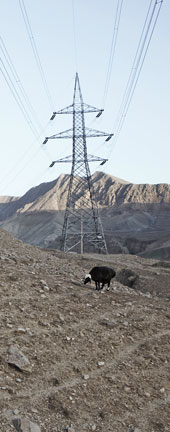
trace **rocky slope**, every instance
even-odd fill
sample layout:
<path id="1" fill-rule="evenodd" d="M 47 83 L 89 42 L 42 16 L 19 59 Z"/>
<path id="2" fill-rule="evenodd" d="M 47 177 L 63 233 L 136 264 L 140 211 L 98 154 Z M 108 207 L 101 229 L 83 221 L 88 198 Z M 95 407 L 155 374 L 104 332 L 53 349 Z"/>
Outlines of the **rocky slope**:
<path id="1" fill-rule="evenodd" d="M 138 185 L 130 184 L 124 180 L 100 172 L 96 172 L 93 177 L 94 187 L 108 244 L 109 252 L 122 253 L 149 254 L 146 256 L 152 256 L 152 249 L 157 248 L 157 257 L 169 259 L 170 257 L 167 241 L 170 237 L 170 230 L 169 226 L 170 214 L 170 188 L 168 184 L 148 185 L 149 184 Z M 23 197 L 17 198 L 0 197 L 0 225 L 20 239 L 31 244 L 36 244 L 43 247 L 50 245 L 53 247 L 58 246 L 58 240 L 56 240 L 61 234 L 68 189 L 69 175 L 60 175 L 59 178 L 51 182 L 42 184 L 29 190 Z M 79 200 L 80 196 L 79 194 L 76 199 Z"/>
<path id="2" fill-rule="evenodd" d="M 0 270 L 1 274 L 0 289 L 1 303 L 0 328 L 0 432 L 22 431 L 43 432 L 147 432 L 170 432 L 170 415 L 169 411 L 170 395 L 170 360 L 170 311 L 169 307 L 170 291 L 170 263 L 143 259 L 129 255 L 90 255 L 64 254 L 58 251 L 43 250 L 23 243 L 15 239 L 7 233 L 0 230 Z M 110 291 L 96 292 L 93 284 L 84 286 L 81 279 L 93 266 L 102 264 L 112 266 L 116 271 L 116 277 L 111 284 Z M 134 274 L 132 287 L 130 289 L 128 274 Z"/>

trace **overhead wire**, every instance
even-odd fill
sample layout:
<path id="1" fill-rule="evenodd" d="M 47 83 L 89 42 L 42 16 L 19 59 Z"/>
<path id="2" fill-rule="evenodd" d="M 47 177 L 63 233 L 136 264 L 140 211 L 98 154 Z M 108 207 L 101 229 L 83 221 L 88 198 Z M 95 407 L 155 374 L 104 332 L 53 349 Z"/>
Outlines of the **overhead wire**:
<path id="1" fill-rule="evenodd" d="M 35 119 L 36 117 L 36 122 L 38 125 L 38 120 L 31 104 L 22 84 L 2 38 L 0 36 L 0 47 L 6 62 L 6 67 L 2 59 L 0 59 L 2 67 L 0 65 L 0 70 L 11 92 L 23 115 L 35 137 L 36 140 L 38 140 L 50 122 L 50 120 L 42 132 L 42 127 L 39 123 L 39 128 L 41 129 L 41 133 L 37 133 L 36 129 L 28 112 L 30 110 Z M 45 78 L 37 48 L 34 39 L 32 30 L 29 21 L 28 15 L 23 1 L 19 0 L 20 5 L 23 17 L 30 39 L 32 48 L 37 61 L 37 65 L 46 89 L 49 99 L 51 99 L 50 94 L 47 87 Z M 14 180 L 25 168 L 32 160 L 41 148 L 46 155 L 48 155 L 50 162 L 52 158 L 48 150 L 41 144 L 32 157 L 26 163 L 12 178 L 5 187 L 14 181 Z M 29 146 L 28 150 L 23 153 L 15 165 L 6 173 L 5 177 L 1 180 L 1 184 L 10 176 L 19 164 L 21 164 L 33 146 L 35 141 Z M 17 90 L 14 83 L 13 84 L 12 78 L 15 80 L 21 95 Z M 9 73 L 9 72 L 11 73 L 11 78 Z M 52 102 L 51 104 L 53 109 Z"/>
<path id="2" fill-rule="evenodd" d="M 140 54 L 138 58 L 138 55 L 142 41 L 142 40 L 144 33 L 145 28 L 147 23 L 148 18 L 152 3 L 153 0 L 150 0 L 149 8 L 147 12 L 147 13 L 143 27 L 139 42 L 137 48 L 137 49 L 133 62 L 130 73 L 128 79 L 125 89 L 124 93 L 119 110 L 117 115 L 117 119 L 119 119 L 125 103 L 126 99 L 127 99 L 131 89 L 131 87 L 133 83 L 133 77 L 136 72 L 137 67 L 138 66 L 134 64 L 137 62 L 138 64 L 140 59 Z M 145 36 L 146 38 L 146 35 Z"/>
<path id="3" fill-rule="evenodd" d="M 108 66 L 106 77 L 104 92 L 102 102 L 102 106 L 104 107 L 105 105 L 108 93 L 110 82 L 112 70 L 113 62 L 115 54 L 117 41 L 119 27 L 121 15 L 122 10 L 123 0 L 118 0 L 117 2 L 116 13 L 114 23 L 110 52 Z"/>
<path id="4" fill-rule="evenodd" d="M 13 82 L 1 57 L 0 59 L 0 64 L 1 62 L 0 70 L 4 79 L 6 82 L 17 104 L 25 119 L 35 138 L 33 142 L 26 152 L 25 150 L 22 156 L 21 156 L 17 162 L 3 177 L 1 181 L 1 185 L 5 180 L 6 183 L 6 178 L 9 178 L 10 174 L 15 170 L 16 170 L 16 166 L 17 166 L 22 162 L 34 145 L 37 140 L 39 143 L 40 137 L 46 128 L 49 123 L 48 121 L 48 123 L 42 132 L 38 134 L 37 130 L 33 124 L 28 112 L 25 107 L 23 102 Z M 38 151 L 43 148 L 41 144 L 36 151 L 38 150 Z M 16 175 L 12 178 L 11 182 L 15 179 Z"/>
<path id="5" fill-rule="evenodd" d="M 51 154 L 46 147 L 41 144 L 40 145 L 34 154 L 19 171 L 16 174 L 16 169 L 25 159 L 29 153 L 32 149 L 36 141 L 40 142 L 40 137 L 42 137 L 45 131 L 48 127 L 50 123 L 50 119 L 42 130 L 38 133 L 32 123 L 32 121 L 28 114 L 24 104 L 26 102 L 24 97 L 24 103 L 22 100 L 21 96 L 23 96 L 24 89 L 22 85 L 23 91 L 20 97 L 16 88 L 14 83 L 13 83 L 8 71 L 3 62 L 1 58 L 0 60 L 5 69 L 3 70 L 0 66 L 0 70 L 8 86 L 24 117 L 35 137 L 34 141 L 29 145 L 28 149 L 23 152 L 13 167 L 6 171 L 0 181 L 1 185 L 5 182 L 6 183 L 5 188 L 11 184 L 15 179 L 25 168 L 32 160 L 40 149 L 45 153 L 51 163 L 52 158 Z M 0 41 L 4 47 L 4 52 L 6 52 L 6 57 L 4 56 L 7 63 L 7 67 L 9 68 L 12 73 L 14 79 L 19 78 L 19 77 L 13 64 L 11 59 L 7 61 L 10 57 L 4 44 L 1 37 Z M 10 181 L 7 182 L 6 179 L 8 179 L 15 170 L 15 174 L 12 177 Z M 10 64 L 11 67 L 9 67 L 9 62 Z M 71 82 L 73 80 L 73 76 L 72 78 Z M 69 83 L 70 86 L 70 80 Z M 1 43 L 0 46 L 1 48 Z"/>
<path id="6" fill-rule="evenodd" d="M 145 60 L 146 55 L 149 48 L 150 42 L 155 28 L 158 17 L 160 12 L 160 7 L 159 9 L 156 16 L 155 22 L 154 22 L 148 42 L 146 46 L 146 48 L 141 64 L 135 80 L 134 81 L 133 87 L 132 87 L 130 95 L 127 103 L 125 112 L 123 118 L 125 118 L 127 114 L 132 98 L 137 85 L 143 64 Z M 122 126 L 122 122 L 119 128 L 118 134 L 119 134 L 123 125 Z"/>
<path id="7" fill-rule="evenodd" d="M 153 0 L 151 0 L 149 5 L 139 41 L 128 80 L 126 86 L 122 100 L 114 125 L 113 129 L 114 133 L 113 140 L 113 144 L 109 142 L 110 150 L 108 153 L 107 158 L 109 158 L 116 144 L 122 128 L 130 106 L 141 72 L 145 59 L 155 28 L 163 1 L 154 0 L 154 6 L 153 4 Z M 103 141 L 98 148 L 105 144 Z"/>
<path id="8" fill-rule="evenodd" d="M 152 10 L 151 9 L 152 4 L 154 0 L 151 0 L 146 17 L 144 25 L 142 31 L 140 39 L 132 66 L 128 81 L 125 90 L 124 94 L 118 113 L 115 123 L 114 146 L 116 143 L 128 112 L 133 95 L 137 85 L 146 56 L 155 28 L 160 11 L 162 6 L 163 0 L 159 1 L 155 0 Z M 158 6 L 158 10 L 156 16 L 155 15 L 157 6 Z M 115 126 L 117 122 L 117 127 Z"/>
<path id="9" fill-rule="evenodd" d="M 2 67 L 0 65 L 0 70 L 11 92 L 23 115 L 30 128 L 34 135 L 36 139 L 38 139 L 38 135 L 34 125 L 33 124 L 28 112 L 27 111 L 19 94 L 13 82 L 1 57 L 0 60 Z"/>
<path id="10" fill-rule="evenodd" d="M 25 150 L 11 169 L 6 172 L 1 180 L 1 184 L 8 179 L 11 174 L 15 171 L 17 166 L 21 164 L 28 154 L 34 145 L 37 140 L 40 145 L 40 137 L 44 132 L 50 122 L 48 121 L 47 125 L 43 128 L 38 119 L 30 101 L 25 91 L 21 81 L 7 49 L 3 40 L 0 35 L 0 49 L 4 58 L 0 57 L 0 70 L 5 81 L 17 104 L 29 127 L 35 138 L 34 140 L 27 150 Z M 44 153 L 48 154 L 48 158 L 52 159 L 50 154 L 49 154 L 48 150 L 43 148 L 42 144 L 38 147 L 38 152 L 41 148 Z M 13 176 L 11 181 L 8 182 L 9 185 L 18 175 L 23 169 Z M 34 124 L 31 117 L 34 117 Z M 26 163 L 29 164 L 30 160 Z"/>
<path id="11" fill-rule="evenodd" d="M 22 166 L 22 168 L 16 173 L 15 174 L 12 179 L 5 183 L 5 184 L 4 188 L 1 189 L 1 193 L 3 193 L 12 182 L 14 182 L 14 181 L 23 171 L 26 167 L 27 167 L 28 163 L 27 161 L 26 164 Z M 41 147 L 37 148 L 33 155 L 32 154 L 30 161 L 29 159 L 29 163 L 31 162 L 36 155 L 40 152 L 41 148 L 39 148 Z"/>
<path id="12" fill-rule="evenodd" d="M 45 75 L 40 58 L 33 33 L 30 23 L 28 15 L 24 2 L 24 0 L 19 0 L 19 3 L 21 11 L 25 25 L 26 29 L 31 45 L 34 56 L 41 79 L 50 107 L 52 110 L 53 111 L 54 104 L 52 98 L 47 82 Z"/>
<path id="13" fill-rule="evenodd" d="M 0 48 L 6 62 L 13 77 L 16 82 L 16 83 L 29 110 L 36 124 L 41 131 L 43 128 L 34 109 L 24 88 L 20 78 L 12 61 L 8 51 L 3 40 L 1 36 L 0 37 Z"/>

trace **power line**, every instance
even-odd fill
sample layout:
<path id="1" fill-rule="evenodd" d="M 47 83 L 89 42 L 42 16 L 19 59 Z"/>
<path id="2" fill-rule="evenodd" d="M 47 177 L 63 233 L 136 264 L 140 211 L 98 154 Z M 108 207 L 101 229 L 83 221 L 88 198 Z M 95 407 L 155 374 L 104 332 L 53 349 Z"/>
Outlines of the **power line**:
<path id="1" fill-rule="evenodd" d="M 120 106 L 115 124 L 115 131 L 114 146 L 116 143 L 128 112 L 131 101 L 142 69 L 147 52 L 151 41 L 156 24 L 159 15 L 163 0 L 159 1 L 155 0 L 155 2 L 151 12 L 151 8 L 153 1 L 151 0 L 142 31 L 142 32 L 136 53 L 133 63 L 129 78 L 127 83 L 123 98 Z M 155 13 L 158 5 L 158 11 L 155 18 Z M 116 129 L 116 121 L 118 125 Z"/>
<path id="2" fill-rule="evenodd" d="M 6 183 L 6 179 L 9 179 L 10 176 L 14 171 L 15 173 L 7 185 L 11 184 L 15 179 L 23 170 L 26 166 L 28 166 L 37 153 L 38 152 L 41 150 L 44 152 L 44 148 L 43 148 L 42 144 L 38 147 L 31 158 L 27 160 L 27 161 L 22 169 L 18 169 L 20 170 L 16 173 L 16 169 L 19 165 L 23 163 L 24 160 L 32 149 L 34 145 L 35 141 L 34 139 L 34 141 L 29 147 L 26 151 L 23 152 L 20 157 L 11 169 L 7 171 L 6 172 L 0 181 L 1 186 L 5 181 Z M 47 155 L 48 153 L 48 157 L 51 161 L 51 155 L 46 151 Z M 45 131 L 45 127 L 44 130 L 42 133 Z M 6 185 L 5 188 L 6 190 Z"/>
<path id="3" fill-rule="evenodd" d="M 0 60 L 0 61 L 3 67 L 3 70 L 1 66 L 0 69 L 0 70 L 11 92 L 21 111 L 25 119 L 34 135 L 36 139 L 38 139 L 38 135 L 36 130 L 28 113 L 22 101 L 20 96 L 17 91 L 13 82 L 8 72 L 2 59 L 1 57 Z"/>
<path id="4" fill-rule="evenodd" d="M 33 108 L 28 96 L 25 91 L 19 76 L 15 68 L 8 51 L 3 40 L 1 36 L 0 37 L 0 48 L 8 66 L 11 73 L 17 85 L 28 108 L 40 130 L 42 130 L 42 125 L 41 125 L 34 109 Z"/>
<path id="5" fill-rule="evenodd" d="M 25 91 L 18 74 L 11 59 L 7 49 L 1 36 L 0 39 L 0 48 L 2 52 L 6 65 L 0 57 L 0 70 L 4 79 L 6 82 L 17 104 L 25 119 L 35 138 L 34 142 L 30 145 L 28 149 L 22 154 L 18 160 L 14 165 L 4 176 L 1 181 L 1 184 L 8 179 L 11 174 L 15 171 L 17 166 L 22 163 L 25 158 L 28 154 L 30 150 L 34 145 L 36 141 L 40 142 L 40 138 L 44 132 L 50 122 L 50 120 L 43 129 L 37 118 L 34 110 Z M 15 179 L 23 170 L 30 162 L 33 159 L 31 158 L 18 173 L 15 174 L 12 179 L 8 184 L 12 183 Z M 41 129 L 41 132 L 38 132 L 36 127 L 34 125 L 30 116 L 29 111 L 31 112 L 32 116 L 34 116 L 36 125 L 38 122 L 39 129 Z M 44 150 L 41 144 L 36 151 Z M 18 87 L 17 89 L 13 80 L 15 80 Z M 49 153 L 47 158 L 51 159 L 51 155 Z"/>
<path id="6" fill-rule="evenodd" d="M 4 188 L 1 191 L 1 193 L 4 192 L 9 185 L 14 182 L 14 181 L 24 170 L 27 166 L 29 162 L 30 163 L 33 160 L 36 155 L 40 152 L 41 148 L 40 146 L 34 153 L 31 157 L 28 163 L 27 161 L 26 164 L 22 166 L 22 168 L 16 173 L 15 174 L 10 181 L 6 183 Z"/>
<path id="7" fill-rule="evenodd" d="M 102 105 L 104 107 L 106 100 L 109 88 L 110 81 L 112 69 L 113 62 L 115 54 L 117 39 L 120 21 L 121 14 L 123 2 L 123 0 L 118 0 L 117 3 L 115 19 L 114 23 L 112 39 L 110 53 L 108 67 L 106 76 L 106 80 L 105 85 L 103 98 Z"/>
<path id="8" fill-rule="evenodd" d="M 7 181 L 10 175 L 15 172 L 12 178 L 5 187 L 13 182 L 15 179 L 32 160 L 32 156 L 25 164 L 23 168 L 16 173 L 16 169 L 24 160 L 27 156 L 34 145 L 36 141 L 40 142 L 40 138 L 44 133 L 51 121 L 48 121 L 46 125 L 42 130 L 42 126 L 40 124 L 41 132 L 37 132 L 36 128 L 34 126 L 27 110 L 24 105 L 27 104 L 27 108 L 33 107 L 32 106 L 26 94 L 24 88 L 22 84 L 15 68 L 5 45 L 2 38 L 0 36 L 0 47 L 4 57 L 6 61 L 6 67 L 1 57 L 0 60 L 2 67 L 0 65 L 0 70 L 19 108 L 22 113 L 32 132 L 35 138 L 35 139 L 26 151 L 24 150 L 23 154 L 21 154 L 19 158 L 12 168 L 5 173 L 1 180 L 1 184 Z M 48 157 L 49 161 L 52 158 L 48 150 L 44 146 L 40 145 L 36 151 L 42 150 Z M 18 92 L 17 88 L 16 88 L 12 78 L 14 78 L 18 86 L 21 92 L 21 96 Z M 11 72 L 11 77 L 9 73 L 9 72 Z M 33 115 L 34 111 L 32 108 L 33 112 L 32 113 Z M 21 90 L 22 86 L 22 92 Z"/>
<path id="9" fill-rule="evenodd" d="M 153 33 L 155 28 L 158 17 L 160 12 L 160 7 L 157 13 L 155 21 L 150 35 L 146 48 L 141 64 L 137 75 L 132 88 L 128 102 L 126 108 L 125 112 L 124 117 L 125 118 L 127 114 L 129 108 L 133 95 L 136 88 L 137 83 L 139 79 L 140 74 L 142 69 L 145 58 L 148 50 Z M 121 125 L 121 129 L 122 127 L 124 125 Z M 120 128 L 119 132 L 120 134 L 120 130 L 121 130 Z"/>
<path id="10" fill-rule="evenodd" d="M 40 74 L 43 85 L 47 98 L 49 102 L 50 107 L 53 111 L 53 106 L 54 106 L 51 95 L 49 90 L 44 72 L 40 58 L 38 51 L 33 34 L 33 33 L 28 16 L 24 2 L 24 0 L 19 0 L 19 3 L 21 11 L 25 25 L 31 45 L 35 60 Z"/>

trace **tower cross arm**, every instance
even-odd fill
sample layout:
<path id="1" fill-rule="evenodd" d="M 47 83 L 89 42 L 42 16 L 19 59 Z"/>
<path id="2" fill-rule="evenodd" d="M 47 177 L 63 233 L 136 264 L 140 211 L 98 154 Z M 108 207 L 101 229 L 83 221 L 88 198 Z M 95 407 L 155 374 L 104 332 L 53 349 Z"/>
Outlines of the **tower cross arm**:
<path id="1" fill-rule="evenodd" d="M 73 114 L 73 104 L 70 105 L 58 111 L 54 111 L 50 119 L 51 120 L 53 120 L 54 119 L 56 115 L 61 114 Z"/>
<path id="2" fill-rule="evenodd" d="M 55 134 L 49 137 L 46 137 L 44 143 L 42 144 L 46 144 L 46 142 L 50 139 L 57 139 L 72 138 L 73 136 L 73 130 L 72 128 L 67 130 L 66 130 L 62 132 Z"/>
<path id="3" fill-rule="evenodd" d="M 53 139 L 68 139 L 73 138 L 73 128 L 66 130 L 57 134 L 53 135 L 49 137 L 46 137 L 43 143 L 44 144 L 46 144 L 48 140 Z M 96 137 L 101 137 L 99 136 L 107 137 L 106 140 L 107 141 L 111 139 L 113 135 L 114 134 L 111 134 L 96 130 L 88 128 L 85 128 L 86 136 L 87 138 Z M 76 138 L 84 138 L 83 131 L 80 130 L 80 132 L 78 131 L 76 132 L 75 137 Z"/>
<path id="4" fill-rule="evenodd" d="M 87 155 L 88 162 L 101 162 L 100 165 L 104 165 L 108 160 L 97 156 L 92 155 L 88 154 L 90 155 Z M 72 163 L 73 159 L 72 160 L 72 155 L 70 155 L 63 158 L 59 159 L 55 161 L 52 161 L 49 167 L 53 167 L 56 163 Z M 83 163 L 84 161 L 84 159 L 80 157 L 76 159 L 76 163 Z"/>
<path id="5" fill-rule="evenodd" d="M 83 109 L 84 113 L 96 112 L 98 113 L 96 117 L 98 117 L 103 113 L 104 109 L 99 109 L 90 105 L 83 103 Z"/>
<path id="6" fill-rule="evenodd" d="M 83 103 L 83 107 L 82 108 L 82 104 L 76 104 L 76 111 L 77 113 L 81 113 L 83 108 L 83 112 L 86 113 L 96 112 L 98 113 L 96 117 L 98 117 L 103 113 L 104 109 L 100 109 L 87 104 Z M 73 114 L 75 110 L 75 106 L 72 104 L 58 111 L 54 111 L 50 119 L 50 120 L 54 120 L 55 116 L 61 114 Z"/>
<path id="7" fill-rule="evenodd" d="M 88 128 L 86 128 L 86 137 L 94 137 L 105 136 L 107 137 L 107 141 L 112 138 L 113 134 L 114 133 L 109 134 L 111 133 L 108 133 L 92 129 Z"/>

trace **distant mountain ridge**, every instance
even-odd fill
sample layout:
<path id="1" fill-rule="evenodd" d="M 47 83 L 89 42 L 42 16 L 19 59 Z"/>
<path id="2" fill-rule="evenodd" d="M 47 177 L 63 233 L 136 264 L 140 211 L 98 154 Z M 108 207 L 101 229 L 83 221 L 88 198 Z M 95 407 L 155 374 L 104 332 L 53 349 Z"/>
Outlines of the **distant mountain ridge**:
<path id="1" fill-rule="evenodd" d="M 140 245 L 140 234 L 144 240 L 150 246 L 152 242 L 160 241 L 160 234 L 166 236 L 170 235 L 169 225 L 170 219 L 170 186 L 167 184 L 159 184 L 155 185 L 145 184 L 133 184 L 126 181 L 101 172 L 96 172 L 93 176 L 93 184 L 98 205 L 101 210 L 101 216 L 106 234 L 109 230 L 108 238 L 110 246 L 111 252 L 114 253 L 114 248 L 120 254 L 123 246 L 124 253 L 129 251 L 127 244 L 130 234 Z M 61 233 L 67 197 L 70 176 L 62 174 L 56 179 L 50 182 L 41 184 L 32 188 L 21 197 L 0 197 L 0 226 L 25 242 L 42 246 L 54 245 L 55 240 Z M 77 197 L 77 202 L 81 200 L 81 191 Z M 141 251 L 139 246 L 138 254 L 146 251 Z M 159 235 L 156 235 L 156 231 L 159 231 Z"/>

